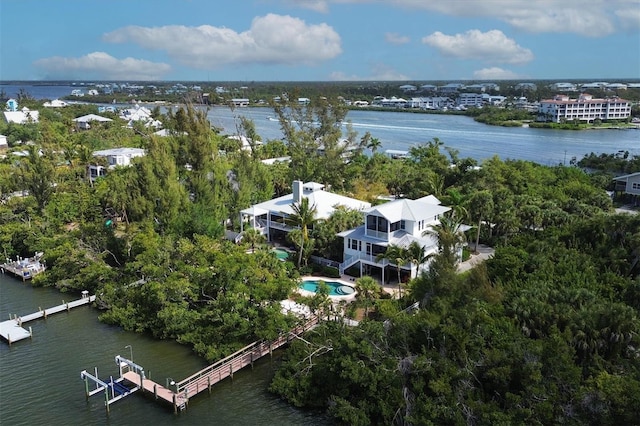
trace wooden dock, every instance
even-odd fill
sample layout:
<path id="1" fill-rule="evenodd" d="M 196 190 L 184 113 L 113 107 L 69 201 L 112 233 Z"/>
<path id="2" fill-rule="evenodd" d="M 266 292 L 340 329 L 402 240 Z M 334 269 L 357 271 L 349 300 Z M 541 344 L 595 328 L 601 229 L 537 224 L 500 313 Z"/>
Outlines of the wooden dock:
<path id="1" fill-rule="evenodd" d="M 253 363 L 258 359 L 268 354 L 272 354 L 272 351 L 288 343 L 298 335 L 314 327 L 319 321 L 318 316 L 313 316 L 303 324 L 269 342 L 257 341 L 245 347 L 233 354 L 199 371 L 176 384 L 177 394 L 183 395 L 187 402 L 192 397 L 205 390 L 211 391 L 212 386 L 228 377 L 233 378 L 233 373 Z"/>
<path id="2" fill-rule="evenodd" d="M 294 339 L 300 334 L 314 327 L 319 321 L 318 316 L 313 316 L 304 323 L 290 331 L 282 334 L 276 339 L 270 342 L 258 341 L 247 346 L 227 357 L 210 365 L 181 381 L 170 385 L 176 389 L 174 390 L 166 387 L 145 377 L 142 367 L 119 356 L 116 357 L 116 363 L 120 365 L 121 371 L 121 378 L 141 389 L 146 393 L 154 395 L 155 399 L 172 405 L 176 413 L 187 408 L 189 399 L 206 390 L 210 392 L 212 386 L 228 377 L 233 378 L 233 373 L 247 366 L 252 365 L 257 360 Z M 127 371 L 122 370 L 124 364 L 134 368 Z"/>
<path id="3" fill-rule="evenodd" d="M 33 258 L 22 258 L 18 257 L 15 261 L 7 258 L 5 263 L 0 264 L 0 272 L 5 273 L 7 272 L 25 281 L 46 270 L 46 266 L 40 260 L 43 254 L 38 252 Z"/>
<path id="4" fill-rule="evenodd" d="M 60 305 L 38 311 L 34 313 L 22 316 L 13 315 L 15 316 L 7 321 L 0 322 L 0 336 L 6 340 L 10 345 L 15 342 L 28 338 L 32 336 L 31 327 L 28 331 L 22 327 L 24 323 L 42 318 L 46 318 L 50 315 L 70 310 L 70 309 L 92 303 L 96 300 L 96 295 L 90 296 L 85 292 L 83 292 L 83 298 L 69 302 L 64 302 Z"/>

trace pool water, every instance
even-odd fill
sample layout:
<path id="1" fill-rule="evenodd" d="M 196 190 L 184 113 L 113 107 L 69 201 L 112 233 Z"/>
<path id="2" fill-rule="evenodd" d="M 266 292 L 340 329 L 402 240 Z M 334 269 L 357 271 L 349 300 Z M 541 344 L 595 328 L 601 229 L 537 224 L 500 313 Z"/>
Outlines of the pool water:
<path id="1" fill-rule="evenodd" d="M 279 249 L 273 249 L 273 250 L 275 253 L 277 258 L 284 261 L 289 259 L 289 252 L 285 250 Z"/>
<path id="2" fill-rule="evenodd" d="M 341 296 L 350 295 L 354 293 L 355 291 L 353 287 L 339 282 L 333 281 L 323 281 L 329 288 L 329 296 Z M 314 293 L 317 291 L 320 280 L 305 280 L 300 284 L 300 288 Z"/>

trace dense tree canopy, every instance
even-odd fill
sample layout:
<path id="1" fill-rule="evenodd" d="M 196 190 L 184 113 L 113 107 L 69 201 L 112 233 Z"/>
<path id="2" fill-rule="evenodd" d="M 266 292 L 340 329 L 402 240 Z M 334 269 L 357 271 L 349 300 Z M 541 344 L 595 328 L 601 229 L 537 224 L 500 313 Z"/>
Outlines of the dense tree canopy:
<path id="1" fill-rule="evenodd" d="M 161 117 L 171 136 L 155 137 L 146 129 L 126 129 L 119 120 L 79 132 L 70 121 L 97 108 L 85 105 L 42 114 L 40 123 L 1 128 L 12 144 L 31 141 L 27 156 L 8 155 L 0 164 L 0 247 L 5 257 L 28 256 L 42 250 L 49 269 L 32 282 L 75 293 L 85 289 L 97 295 L 103 321 L 187 344 L 210 362 L 254 340 L 274 338 L 296 320 L 283 314 L 278 302 L 290 296 L 299 273 L 292 262 L 281 262 L 250 233 L 242 246 L 223 241 L 224 230 L 239 230 L 240 209 L 290 192 L 292 179 L 314 180 L 344 194 L 379 204 L 381 194 L 418 198 L 432 193 L 453 209 L 435 230 L 441 250 L 430 262 L 429 270 L 407 285 L 400 301 L 384 297 L 366 277 L 355 282 L 360 291 L 356 304 L 365 312 L 358 327 L 339 321 L 323 324 L 292 344 L 270 388 L 295 405 L 325 410 L 344 424 L 637 424 L 640 389 L 639 341 L 640 279 L 640 215 L 614 215 L 611 199 L 604 191 L 611 181 L 589 174 L 577 167 L 548 167 L 528 162 L 492 158 L 482 163 L 462 158 L 436 138 L 413 147 L 407 160 L 385 157 L 375 135 L 356 136 L 343 121 L 346 113 L 338 103 L 320 97 L 303 106 L 294 92 L 273 107 L 286 137 L 244 151 L 211 128 L 205 114 L 189 106 L 168 111 Z M 314 221 L 313 206 L 299 203 L 292 218 L 300 229 L 291 235 L 299 250 L 299 265 L 311 252 L 340 262 L 343 243 L 335 234 L 363 223 L 361 213 L 339 208 L 329 220 Z M 147 154 L 91 183 L 86 172 L 94 150 L 123 146 L 144 148 Z M 496 254 L 488 263 L 460 276 L 456 270 L 460 223 L 474 225 L 470 240 L 496 246 Z M 425 260 L 419 250 L 395 252 L 393 248 L 383 255 L 393 263 L 414 264 Z M 639 171 L 634 159 L 615 156 L 601 159 L 624 173 Z M 331 311 L 323 293 L 309 302 L 319 313 L 354 313 L 343 305 Z M 249 121 L 238 122 L 239 133 L 256 141 L 259 137 Z M 291 163 L 262 164 L 261 158 L 290 155 Z M 597 169 L 593 155 L 584 166 Z M 401 311 L 417 302 L 418 310 Z"/>

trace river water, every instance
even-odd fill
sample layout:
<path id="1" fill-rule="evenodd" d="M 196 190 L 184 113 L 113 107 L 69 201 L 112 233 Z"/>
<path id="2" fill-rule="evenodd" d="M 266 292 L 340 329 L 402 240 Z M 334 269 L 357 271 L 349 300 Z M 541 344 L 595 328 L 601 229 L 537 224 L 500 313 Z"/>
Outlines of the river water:
<path id="1" fill-rule="evenodd" d="M 412 146 L 425 143 L 435 138 L 439 139 L 448 147 L 458 150 L 461 158 L 470 157 L 481 162 L 496 155 L 503 159 L 516 159 L 533 161 L 545 165 L 569 164 L 573 156 L 579 159 L 591 152 L 600 153 L 615 153 L 620 150 L 627 151 L 632 155 L 640 155 L 640 129 L 615 130 L 611 129 L 575 131 L 491 126 L 476 122 L 467 116 L 397 112 L 350 110 L 346 119 L 361 138 L 367 131 L 382 142 L 381 152 L 388 149 L 399 150 L 408 150 Z M 240 116 L 251 118 L 255 124 L 256 130 L 263 140 L 278 139 L 282 137 L 279 123 L 274 118 L 273 111 L 269 108 L 239 108 L 232 111 L 226 107 L 214 107 L 209 110 L 208 116 L 213 125 L 223 128 L 226 133 L 235 133 Z"/>
<path id="2" fill-rule="evenodd" d="M 623 151 L 640 156 L 640 129 L 616 130 L 608 129 L 575 131 L 491 126 L 476 122 L 471 118 L 466 116 L 377 111 L 351 110 L 344 121 L 350 123 L 360 138 L 368 131 L 382 142 L 381 152 L 388 149 L 407 150 L 412 146 L 438 138 L 448 147 L 458 150 L 460 157 L 471 157 L 481 162 L 496 155 L 503 159 L 516 159 L 533 161 L 545 165 L 569 164 L 572 158 L 580 159 L 591 152 L 608 154 Z M 282 138 L 282 133 L 272 110 L 268 107 L 246 108 L 210 107 L 207 113 L 212 125 L 223 129 L 223 133 L 236 134 L 240 116 L 252 119 L 259 135 L 265 140 Z M 69 95 L 72 89 L 82 86 L 0 85 L 9 96 L 15 96 L 22 88 L 37 99 L 52 99 Z"/>
<path id="3" fill-rule="evenodd" d="M 93 374 L 95 366 L 102 379 L 119 373 L 113 357 L 120 355 L 130 358 L 131 352 L 127 345 L 131 345 L 134 361 L 144 367 L 147 376 L 162 384 L 169 378 L 179 381 L 205 366 L 205 362 L 185 347 L 173 342 L 156 340 L 100 323 L 97 318 L 99 311 L 89 305 L 25 324 L 32 327 L 33 339 L 14 343 L 11 347 L 4 341 L 0 342 L 0 425 L 87 425 L 208 424 L 231 425 L 330 425 L 324 417 L 293 408 L 266 391 L 277 364 L 279 353 L 271 361 L 268 356 L 256 363 L 253 370 L 249 368 L 235 373 L 234 378 L 215 385 L 210 396 L 206 392 L 193 398 L 185 412 L 175 415 L 170 407 L 154 401 L 138 392 L 111 405 L 107 416 L 102 395 L 96 395 L 86 401 L 80 372 L 85 369 Z M 0 274 L 0 320 L 7 320 L 10 314 L 24 315 L 77 298 L 48 288 L 35 288 L 9 276 Z"/>

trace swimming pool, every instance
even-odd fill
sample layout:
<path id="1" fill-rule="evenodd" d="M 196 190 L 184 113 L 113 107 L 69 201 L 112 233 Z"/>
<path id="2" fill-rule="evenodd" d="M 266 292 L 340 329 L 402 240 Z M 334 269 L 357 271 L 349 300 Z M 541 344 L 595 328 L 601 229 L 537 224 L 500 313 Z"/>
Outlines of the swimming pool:
<path id="1" fill-rule="evenodd" d="M 290 254 L 288 251 L 281 249 L 277 249 L 277 248 L 272 251 L 276 254 L 277 258 L 283 261 L 289 260 L 288 259 Z"/>
<path id="2" fill-rule="evenodd" d="M 329 296 L 344 296 L 351 295 L 355 293 L 355 289 L 351 286 L 340 282 L 334 281 L 328 281 L 322 280 L 329 288 Z M 311 292 L 316 293 L 320 280 L 303 280 L 299 287 L 304 290 Z"/>

